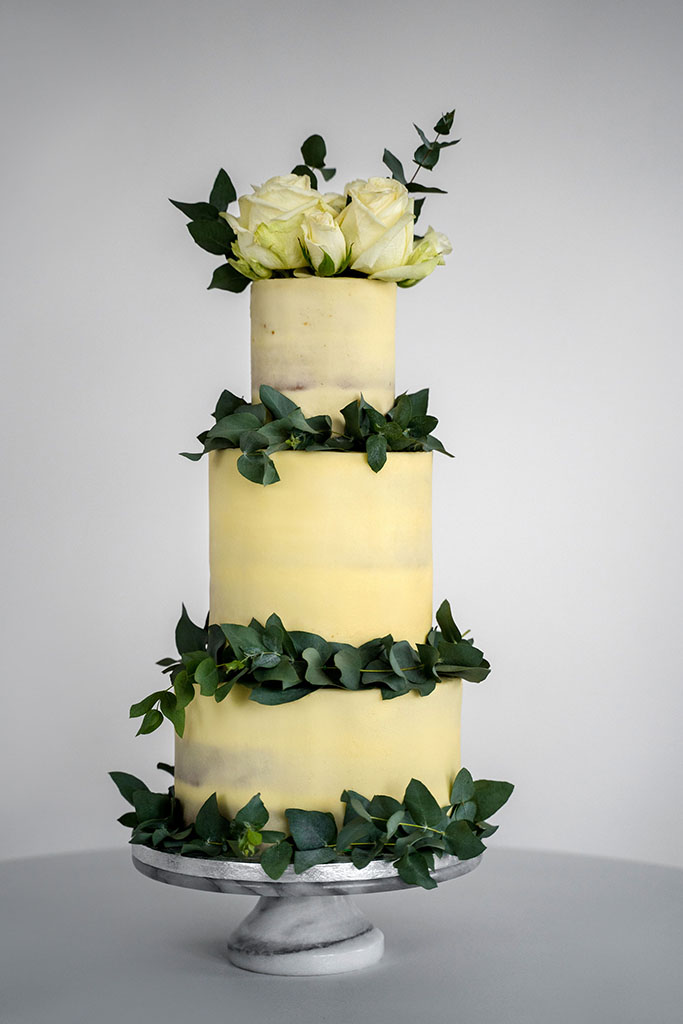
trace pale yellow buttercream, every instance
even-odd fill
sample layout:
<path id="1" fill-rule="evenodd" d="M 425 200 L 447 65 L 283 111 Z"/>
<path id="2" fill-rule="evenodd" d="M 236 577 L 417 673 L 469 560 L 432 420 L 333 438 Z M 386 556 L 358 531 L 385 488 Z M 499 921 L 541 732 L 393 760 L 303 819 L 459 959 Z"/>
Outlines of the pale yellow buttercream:
<path id="1" fill-rule="evenodd" d="M 322 689 L 293 703 L 273 707 L 260 705 L 248 699 L 249 690 L 238 683 L 222 703 L 198 695 L 188 707 L 184 739 L 176 739 L 176 792 L 190 821 L 204 801 L 215 791 L 223 814 L 232 815 L 258 791 L 271 814 L 270 827 L 283 827 L 286 807 L 333 811 L 339 820 L 343 809 L 338 801 L 344 788 L 351 788 L 369 797 L 381 793 L 400 798 L 412 776 L 425 783 L 443 805 L 448 801 L 451 783 L 460 766 L 460 734 L 461 680 L 439 682 L 434 692 L 425 698 L 413 693 L 383 701 L 378 689 L 355 691 Z"/>
<path id="2" fill-rule="evenodd" d="M 394 396 L 396 284 L 341 277 L 333 278 L 308 277 L 255 282 L 251 288 L 251 369 L 253 401 L 258 401 L 259 385 L 267 384 L 284 393 L 302 407 L 306 415 L 329 414 L 336 430 L 344 423 L 338 412 L 362 393 L 369 403 L 384 413 L 393 405 Z"/>
<path id="3" fill-rule="evenodd" d="M 364 453 L 304 452 L 275 452 L 273 459 L 282 479 L 265 487 L 244 479 L 235 468 L 240 452 L 229 450 L 210 454 L 210 611 L 211 621 L 248 623 L 253 616 L 263 623 L 273 611 L 280 615 L 287 628 L 317 632 L 329 639 L 356 644 L 391 632 L 397 638 L 421 642 L 432 625 L 431 453 L 390 453 L 380 473 L 371 471 Z"/>

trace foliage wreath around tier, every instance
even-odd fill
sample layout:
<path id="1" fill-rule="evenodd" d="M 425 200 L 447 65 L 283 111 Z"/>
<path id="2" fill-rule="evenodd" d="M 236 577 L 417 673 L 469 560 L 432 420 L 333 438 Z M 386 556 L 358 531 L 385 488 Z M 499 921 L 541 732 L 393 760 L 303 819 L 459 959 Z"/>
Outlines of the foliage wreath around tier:
<path id="1" fill-rule="evenodd" d="M 443 149 L 456 145 L 459 139 L 447 139 L 453 125 L 455 110 L 444 113 L 434 126 L 432 140 L 415 124 L 420 142 L 412 157 L 416 168 L 409 181 L 401 161 L 386 148 L 382 159 L 392 176 L 357 179 L 346 184 L 343 193 L 318 191 L 317 172 L 327 183 L 337 171 L 326 165 L 327 147 L 319 133 L 309 136 L 301 146 L 302 161 L 289 174 L 276 176 L 238 200 L 239 213 L 227 212 L 238 196 L 232 181 L 223 167 L 218 172 L 207 202 L 191 203 L 169 200 L 189 219 L 188 230 L 195 243 L 210 254 L 222 256 L 227 261 L 215 269 L 209 288 L 241 292 L 254 280 L 296 276 L 353 276 L 393 282 L 408 288 L 429 275 L 453 249 L 447 237 L 430 226 L 423 236 L 414 231 L 427 193 L 444 193 L 443 189 L 416 182 L 417 172 L 434 170 Z"/>
<path id="2" fill-rule="evenodd" d="M 202 452 L 180 454 L 195 462 L 210 451 L 241 448 L 242 454 L 236 463 L 239 471 L 247 480 L 264 485 L 276 483 L 281 479 L 270 455 L 282 451 L 366 452 L 369 466 L 378 473 L 386 463 L 388 452 L 438 451 L 453 457 L 432 433 L 438 424 L 436 417 L 428 415 L 429 389 L 423 389 L 412 394 L 405 393 L 397 397 L 392 408 L 384 415 L 368 404 L 362 396 L 341 410 L 345 425 L 343 434 L 333 434 L 330 416 L 320 415 L 306 418 L 301 409 L 292 400 L 268 385 L 260 385 L 260 403 L 250 403 L 225 389 L 220 396 L 213 414 L 215 425 L 199 434 L 197 439 L 203 446 Z"/>
<path id="3" fill-rule="evenodd" d="M 157 663 L 170 678 L 170 686 L 154 692 L 130 707 L 129 717 L 142 719 L 137 735 L 152 733 L 168 718 L 181 738 L 185 728 L 185 708 L 193 701 L 198 687 L 200 694 L 222 702 L 237 683 L 251 689 L 249 700 L 266 705 L 277 705 L 301 699 L 322 688 L 339 688 L 356 691 L 369 687 L 379 688 L 383 699 L 393 699 L 414 691 L 426 697 L 443 678 L 460 678 L 472 682 L 482 682 L 490 672 L 489 661 L 455 625 L 448 600 L 443 602 L 436 615 L 439 628 L 430 630 L 424 644 L 411 645 L 407 640 L 395 641 L 391 635 L 368 641 L 359 647 L 331 641 L 311 632 L 286 630 L 279 616 L 273 613 L 264 625 L 253 619 L 250 624 L 195 625 L 184 607 L 174 635 L 179 656 L 164 658 Z"/>
<path id="4" fill-rule="evenodd" d="M 176 855 L 224 860 L 257 859 L 270 879 L 279 879 L 291 862 L 297 875 L 318 864 L 350 863 L 360 870 L 376 859 L 390 860 L 405 883 L 431 889 L 437 885 L 430 873 L 435 869 L 435 859 L 449 853 L 464 861 L 479 856 L 486 848 L 483 841 L 499 828 L 486 820 L 504 805 L 515 787 L 507 781 L 475 780 L 467 769 L 462 768 L 455 778 L 447 806 L 442 807 L 424 784 L 412 778 L 402 800 L 379 794 L 370 799 L 354 791 L 345 789 L 340 798 L 346 809 L 340 830 L 332 813 L 290 807 L 285 811 L 290 833 L 265 829 L 270 815 L 258 793 L 229 820 L 220 813 L 215 792 L 200 809 L 193 824 L 186 825 L 172 785 L 165 793 L 152 793 L 143 781 L 123 771 L 109 773 L 121 794 L 134 807 L 117 820 L 132 831 L 130 842 Z M 173 767 L 161 763 L 157 767 L 173 774 Z"/>

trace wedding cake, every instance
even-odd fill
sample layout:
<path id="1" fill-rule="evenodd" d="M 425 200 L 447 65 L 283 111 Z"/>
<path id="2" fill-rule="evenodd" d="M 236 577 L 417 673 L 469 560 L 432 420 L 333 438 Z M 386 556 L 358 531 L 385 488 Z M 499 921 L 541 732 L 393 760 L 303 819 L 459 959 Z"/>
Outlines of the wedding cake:
<path id="1" fill-rule="evenodd" d="M 397 287 L 412 287 L 444 264 L 451 247 L 446 236 L 429 227 L 422 236 L 415 229 L 425 193 L 442 191 L 407 180 L 402 163 L 387 150 L 383 158 L 393 177 L 351 181 L 340 194 L 319 191 L 318 176 L 329 181 L 325 142 L 316 134 L 301 146 L 303 164 L 238 198 L 225 170 L 217 175 L 207 203 L 173 203 L 189 218 L 188 230 L 199 247 L 223 258 L 208 287 L 239 293 L 251 285 L 251 399 L 224 390 L 217 399 L 213 426 L 198 435 L 203 451 L 183 454 L 192 461 L 208 456 L 210 539 L 210 609 L 205 625 L 193 623 L 184 606 L 175 633 L 177 654 L 159 661 L 166 683 L 129 709 L 145 735 L 169 720 L 175 729 L 175 765 L 158 765 L 175 776 L 168 792 L 155 793 L 128 772 L 110 773 L 133 809 L 118 819 L 132 830 L 131 842 L 181 857 L 256 858 L 270 878 L 279 878 L 292 862 L 296 874 L 322 863 L 345 859 L 361 870 L 376 858 L 391 858 L 404 882 L 432 888 L 435 857 L 476 858 L 496 827 L 485 820 L 508 800 L 511 784 L 474 778 L 460 763 L 460 718 L 463 681 L 482 682 L 490 670 L 483 653 L 456 625 L 446 600 L 432 613 L 432 453 L 449 454 L 435 436 L 427 389 L 395 396 L 395 339 Z M 418 169 L 433 170 L 453 125 L 453 110 L 438 120 L 432 141 L 418 127 L 421 143 L 413 156 Z"/>

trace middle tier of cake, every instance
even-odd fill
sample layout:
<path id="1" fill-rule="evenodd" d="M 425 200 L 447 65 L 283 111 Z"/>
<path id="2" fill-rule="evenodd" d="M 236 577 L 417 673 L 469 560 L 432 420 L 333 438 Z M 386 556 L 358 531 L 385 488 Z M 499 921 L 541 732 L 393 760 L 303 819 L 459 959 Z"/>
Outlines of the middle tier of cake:
<path id="1" fill-rule="evenodd" d="M 253 617 L 263 623 L 273 611 L 279 615 L 288 629 L 315 632 L 329 640 L 358 644 L 390 633 L 396 638 L 421 643 L 432 625 L 432 610 L 431 453 L 390 453 L 380 473 L 372 472 L 364 453 L 280 452 L 273 456 L 281 481 L 264 487 L 244 479 L 235 468 L 241 452 L 230 450 L 210 453 L 210 621 L 248 624 Z"/>

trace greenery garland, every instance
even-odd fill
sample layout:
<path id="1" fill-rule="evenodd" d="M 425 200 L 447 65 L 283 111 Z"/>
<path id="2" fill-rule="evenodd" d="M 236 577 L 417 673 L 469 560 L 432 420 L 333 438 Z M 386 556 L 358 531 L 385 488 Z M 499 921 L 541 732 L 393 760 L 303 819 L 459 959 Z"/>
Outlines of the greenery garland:
<path id="1" fill-rule="evenodd" d="M 382 699 L 393 699 L 414 690 L 424 697 L 432 692 L 442 677 L 456 677 L 479 683 L 489 675 L 490 665 L 482 653 L 455 625 L 448 600 L 443 602 L 436 614 L 438 629 L 430 630 L 424 643 L 413 648 L 407 640 L 395 641 L 391 635 L 369 641 L 357 648 L 349 644 L 329 641 L 316 634 L 303 631 L 287 631 L 278 615 L 271 615 L 264 626 L 255 619 L 249 624 L 196 625 L 189 617 L 184 605 L 174 634 L 179 657 L 163 658 L 157 663 L 170 678 L 169 688 L 156 691 L 130 707 L 130 718 L 143 718 L 137 735 L 151 733 L 167 718 L 181 737 L 185 729 L 185 709 L 194 698 L 197 686 L 201 694 L 222 702 L 237 682 L 251 689 L 250 700 L 270 706 L 298 700 L 324 687 L 358 690 L 368 687 L 381 688 Z"/>
<path id="2" fill-rule="evenodd" d="M 403 394 L 396 398 L 393 406 L 385 416 L 360 397 L 341 410 L 345 425 L 343 435 L 333 434 L 330 416 L 322 415 L 307 418 L 292 400 L 266 384 L 259 388 L 261 403 L 249 403 L 225 389 L 220 396 L 213 414 L 215 425 L 197 436 L 204 449 L 198 453 L 180 453 L 183 457 L 196 461 L 209 451 L 240 448 L 243 453 L 237 461 L 238 470 L 248 480 L 265 485 L 276 483 L 280 478 L 270 455 L 279 451 L 365 451 L 372 471 L 379 472 L 386 462 L 388 452 L 438 451 L 453 457 L 432 433 L 439 421 L 427 413 L 429 390 L 424 389 L 412 394 Z"/>
<path id="3" fill-rule="evenodd" d="M 332 813 L 291 808 L 285 811 L 290 833 L 265 829 L 270 816 L 258 793 L 230 820 L 220 813 L 215 792 L 200 809 L 193 824 L 187 826 L 172 785 L 166 793 L 152 793 L 144 782 L 125 772 L 109 773 L 121 794 L 134 807 L 117 820 L 132 831 L 130 842 L 177 855 L 227 860 L 257 857 L 268 877 L 278 880 L 291 862 L 297 875 L 318 863 L 350 863 L 360 870 L 376 859 L 390 859 L 404 882 L 431 890 L 437 884 L 431 876 L 436 859 L 447 853 L 464 860 L 475 858 L 486 849 L 483 841 L 498 829 L 486 820 L 504 805 L 515 787 L 507 781 L 473 780 L 469 770 L 462 768 L 454 780 L 448 805 L 442 808 L 424 784 L 412 778 L 401 801 L 387 795 L 374 796 L 371 800 L 352 790 L 345 790 L 339 799 L 346 805 L 342 828 L 338 829 Z M 173 767 L 161 763 L 157 767 L 173 774 Z"/>

